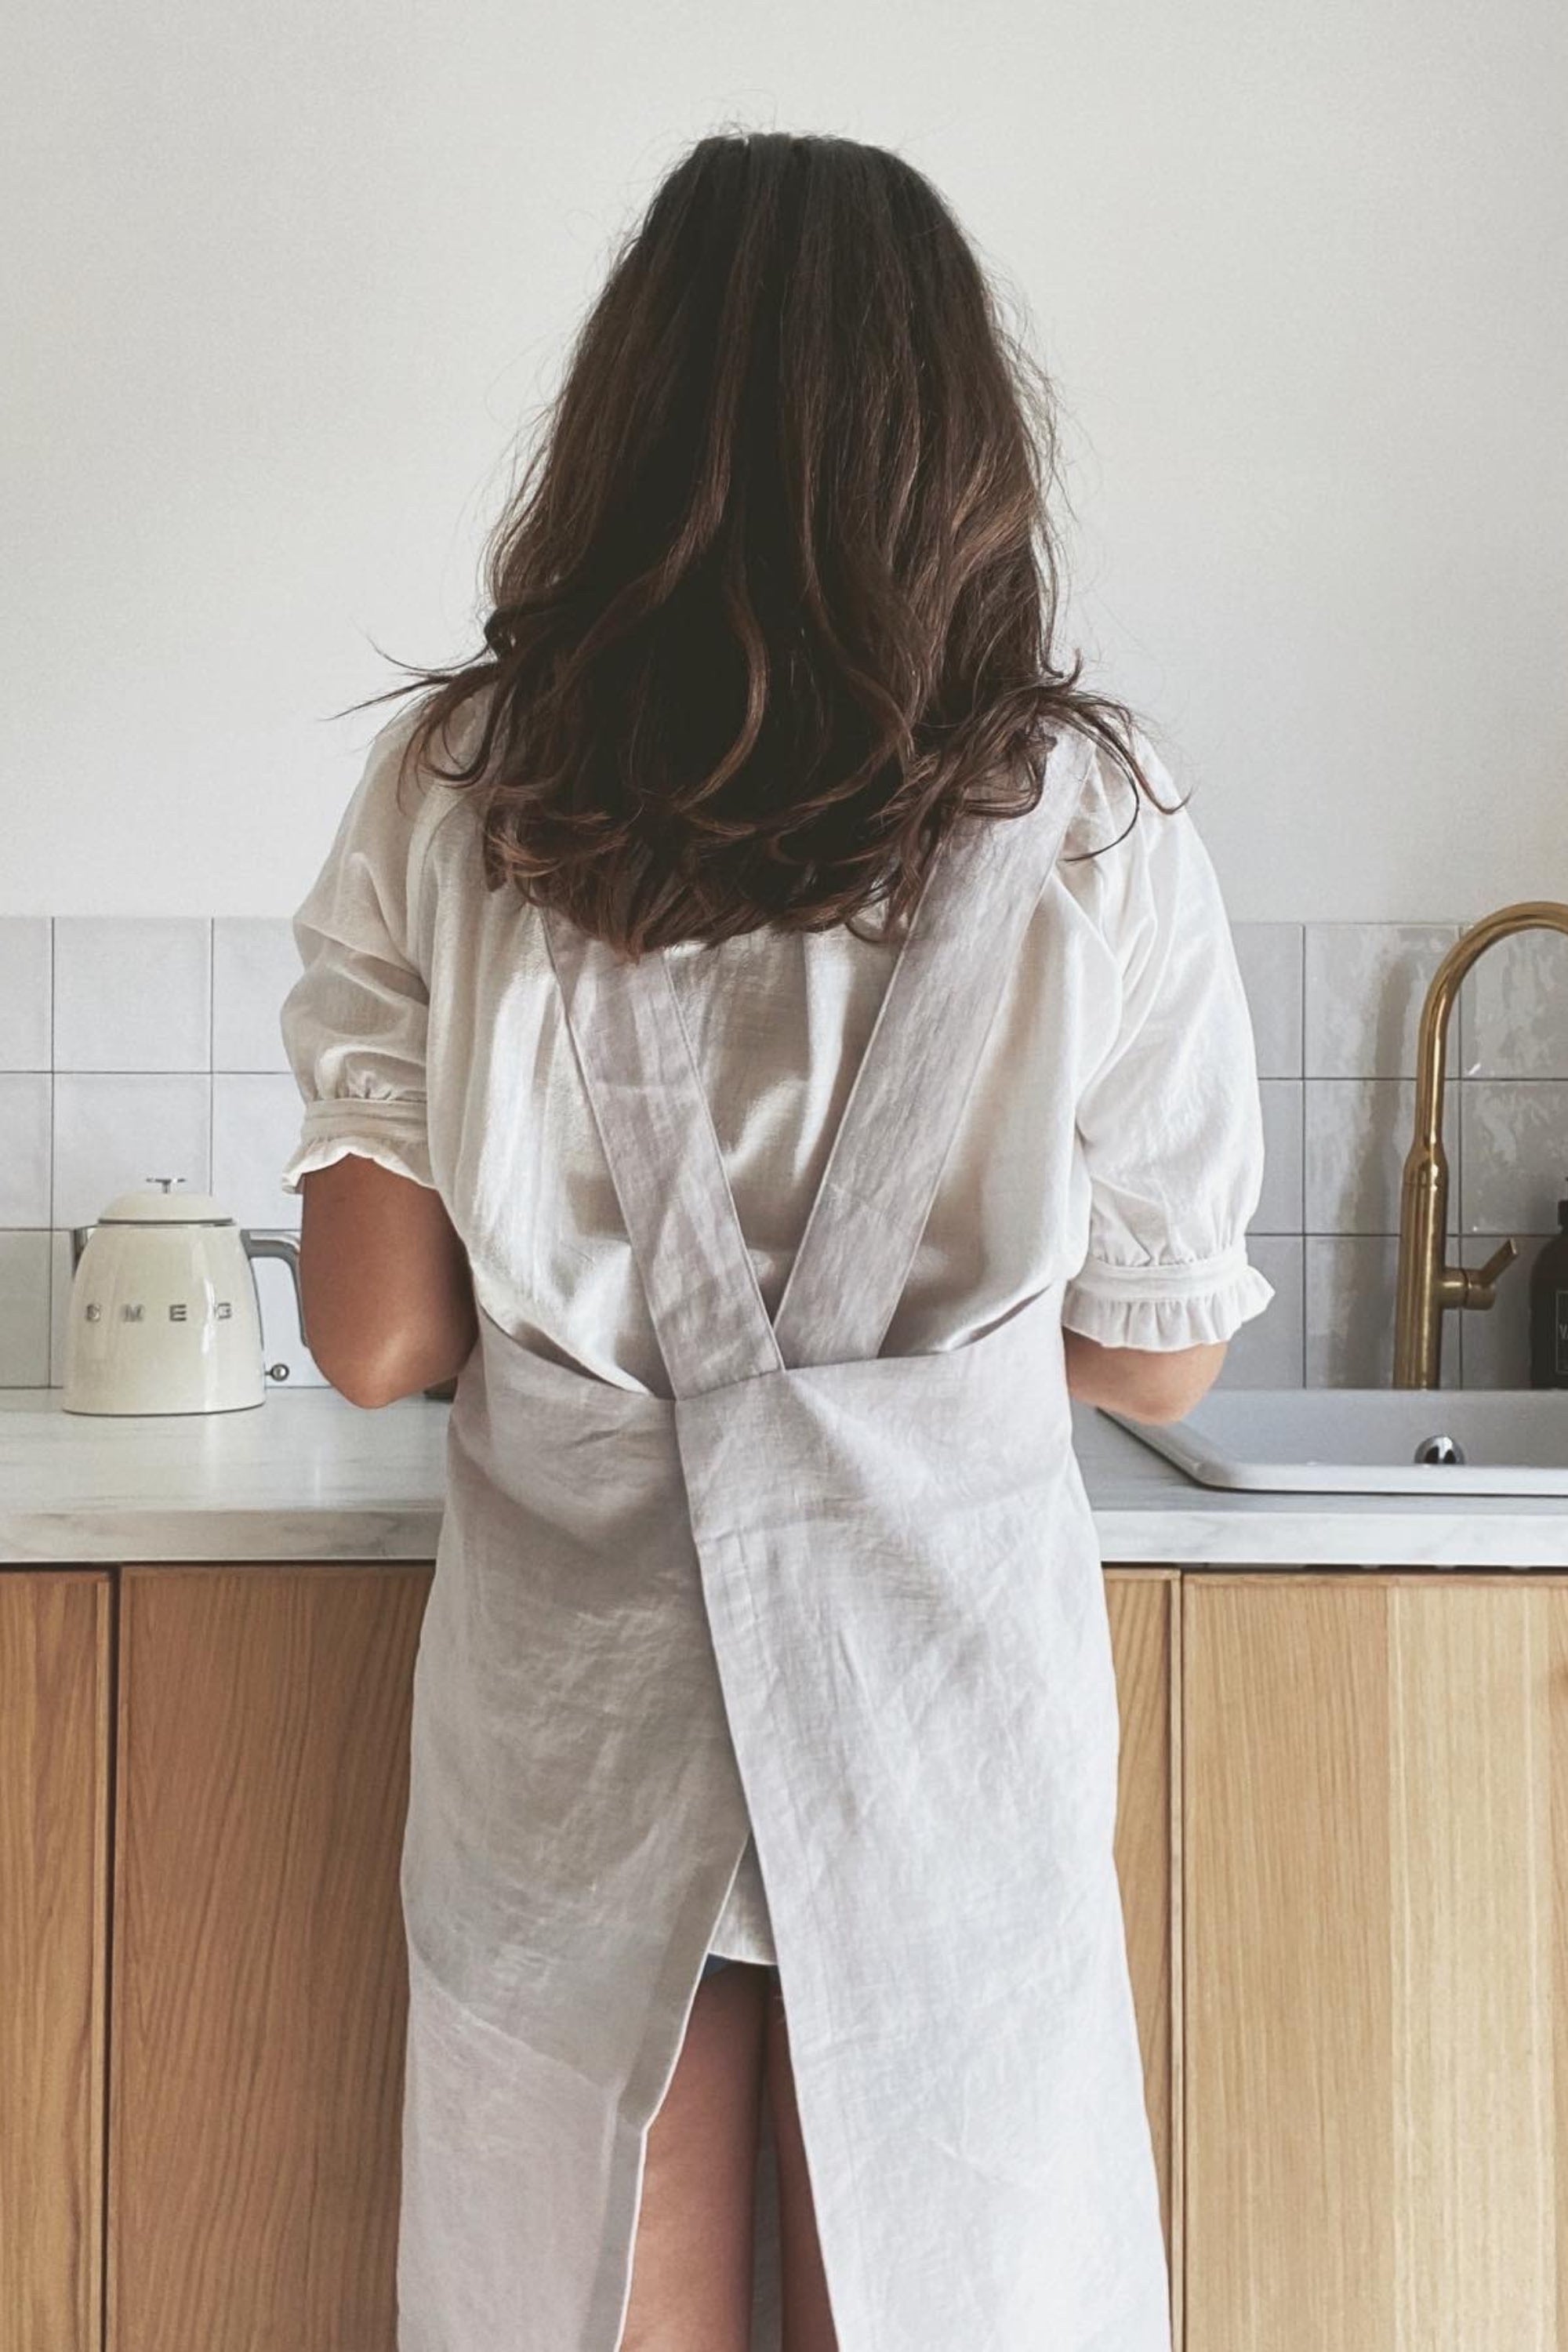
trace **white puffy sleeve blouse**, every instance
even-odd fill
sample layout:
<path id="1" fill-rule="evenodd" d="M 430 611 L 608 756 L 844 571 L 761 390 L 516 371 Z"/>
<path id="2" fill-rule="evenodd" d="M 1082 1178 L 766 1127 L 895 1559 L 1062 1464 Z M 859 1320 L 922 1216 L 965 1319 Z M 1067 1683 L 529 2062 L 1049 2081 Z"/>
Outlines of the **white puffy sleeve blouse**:
<path id="1" fill-rule="evenodd" d="M 1113 763 L 1079 738 L 1083 791 L 1063 856 L 1031 919 L 884 1352 L 960 1346 L 1053 1281 L 1063 1286 L 1063 1323 L 1107 1345 L 1167 1349 L 1228 1338 L 1274 1295 L 1245 1248 L 1262 1180 L 1263 1145 L 1252 1030 L 1220 889 L 1193 815 L 1139 803 Z M 479 1305 L 515 1338 L 617 1384 L 668 1393 L 653 1328 L 563 1022 L 537 916 L 509 890 L 485 891 L 469 798 L 416 771 L 397 795 L 396 763 L 413 720 L 405 709 L 378 733 L 321 868 L 292 919 L 302 968 L 281 1009 L 281 1034 L 305 1106 L 298 1145 L 280 1173 L 283 1188 L 352 1151 L 438 1191 L 468 1252 Z M 838 930 L 806 935 L 763 931 L 708 951 L 689 944 L 668 951 L 765 1305 L 773 1310 L 887 980 L 887 950 Z M 1139 739 L 1146 772 L 1167 803 L 1177 791 L 1151 744 Z"/>

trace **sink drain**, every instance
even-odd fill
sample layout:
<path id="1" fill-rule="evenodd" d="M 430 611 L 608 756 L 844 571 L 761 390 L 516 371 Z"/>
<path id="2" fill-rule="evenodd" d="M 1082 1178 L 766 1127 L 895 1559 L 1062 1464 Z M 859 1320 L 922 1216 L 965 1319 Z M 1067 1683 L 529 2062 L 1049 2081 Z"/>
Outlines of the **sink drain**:
<path id="1" fill-rule="evenodd" d="M 1426 1437 L 1417 1444 L 1413 1456 L 1415 1463 L 1427 1465 L 1464 1465 L 1467 1457 L 1458 1443 L 1447 1433 Z"/>

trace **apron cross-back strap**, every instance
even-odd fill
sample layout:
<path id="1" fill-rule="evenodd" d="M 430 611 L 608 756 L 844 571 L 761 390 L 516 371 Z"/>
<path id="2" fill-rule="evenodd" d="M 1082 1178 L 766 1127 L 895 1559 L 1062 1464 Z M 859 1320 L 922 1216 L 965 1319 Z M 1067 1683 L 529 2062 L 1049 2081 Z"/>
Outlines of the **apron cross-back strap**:
<path id="1" fill-rule="evenodd" d="M 853 1087 L 774 1318 L 775 1338 L 788 1365 L 863 1360 L 876 1357 L 901 1296 L 983 1058 L 984 1045 L 1086 780 L 1079 739 L 1068 737 L 1047 760 L 1040 801 L 1025 819 L 973 821 L 962 837 L 951 836 L 929 877 L 914 924 L 899 956 Z"/>
<path id="2" fill-rule="evenodd" d="M 630 961 L 547 908 L 543 925 L 570 1031 L 675 1396 L 691 1395 L 784 1367 L 875 1358 L 900 1296 L 1027 924 L 1049 877 L 1088 775 L 1083 738 L 1059 737 L 1047 761 L 1040 801 L 1024 819 L 973 819 L 947 838 L 928 874 L 914 919 L 900 946 L 773 1324 L 766 1315 L 667 959 L 658 952 Z"/>

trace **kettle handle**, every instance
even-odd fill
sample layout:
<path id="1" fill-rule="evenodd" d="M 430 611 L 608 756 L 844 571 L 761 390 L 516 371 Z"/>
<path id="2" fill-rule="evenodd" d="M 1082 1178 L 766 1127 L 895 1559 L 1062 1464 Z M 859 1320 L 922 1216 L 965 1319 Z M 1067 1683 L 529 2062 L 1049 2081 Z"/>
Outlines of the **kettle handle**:
<path id="1" fill-rule="evenodd" d="M 255 1234 L 247 1230 L 241 1230 L 239 1237 L 248 1260 L 268 1257 L 281 1259 L 289 1267 L 293 1285 L 301 1343 L 309 1349 L 310 1343 L 305 1323 L 300 1268 L 300 1251 L 298 1243 L 287 1237 Z"/>

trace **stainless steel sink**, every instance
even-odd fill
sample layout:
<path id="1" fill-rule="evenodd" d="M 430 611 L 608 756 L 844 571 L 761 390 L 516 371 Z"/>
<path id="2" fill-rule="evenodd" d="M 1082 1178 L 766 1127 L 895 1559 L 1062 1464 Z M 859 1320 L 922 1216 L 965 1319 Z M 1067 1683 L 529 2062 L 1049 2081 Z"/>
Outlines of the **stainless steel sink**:
<path id="1" fill-rule="evenodd" d="M 1108 1415 L 1202 1485 L 1223 1488 L 1277 1491 L 1568 1496 L 1568 1391 L 1318 1388 L 1214 1391 L 1181 1423 L 1147 1424 L 1117 1412 Z"/>

